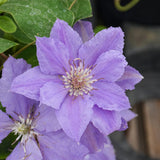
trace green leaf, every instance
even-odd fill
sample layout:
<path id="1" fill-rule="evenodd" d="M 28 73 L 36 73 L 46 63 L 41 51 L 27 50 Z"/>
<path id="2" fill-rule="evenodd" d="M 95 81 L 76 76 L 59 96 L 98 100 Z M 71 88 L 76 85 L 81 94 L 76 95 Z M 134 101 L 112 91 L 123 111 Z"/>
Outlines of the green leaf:
<path id="1" fill-rule="evenodd" d="M 18 0 L 7 0 L 9 1 L 1 6 L 0 5 L 0 10 L 4 12 L 10 13 L 13 17 L 20 28 L 27 36 L 33 40 L 35 39 L 35 36 L 49 36 L 50 31 L 53 25 L 53 24 L 57 18 L 62 19 L 68 22 L 70 25 L 73 24 L 74 18 L 74 16 L 72 12 L 67 9 L 63 1 L 61 0 L 33 0 L 29 1 L 23 0 L 16 1 Z"/>
<path id="2" fill-rule="evenodd" d="M 16 27 L 17 28 L 15 24 L 11 18 L 7 16 L 0 16 L 0 29 L 5 32 L 9 33 L 13 33 L 16 31 Z"/>
<path id="3" fill-rule="evenodd" d="M 71 9 L 71 10 L 74 14 L 75 15 L 75 19 L 74 22 L 75 22 L 81 19 L 87 18 L 92 16 L 92 10 L 90 2 L 90 0 L 76 0 L 74 4 Z M 69 8 L 72 4 L 74 1 L 75 0 L 64 0 L 68 7 Z"/>
<path id="4" fill-rule="evenodd" d="M 68 9 L 72 1 L 70 0 L 33 0 L 29 1 L 23 0 L 16 1 L 18 0 L 8 0 L 8 2 L 7 2 L 1 6 L 0 7 L 0 11 L 6 12 L 11 14 L 19 27 L 30 39 L 35 40 L 35 36 L 41 36 L 39 37 L 45 36 L 49 36 L 50 31 L 54 23 L 57 18 L 64 20 L 70 24 L 71 26 L 77 20 L 81 18 L 85 18 L 89 16 L 91 16 L 91 8 L 89 0 L 77 0 L 77 1 L 70 10 Z"/>
<path id="5" fill-rule="evenodd" d="M 5 106 L 4 108 L 0 102 L 0 111 L 1 109 L 4 113 L 6 111 Z"/>
<path id="6" fill-rule="evenodd" d="M 15 46 L 19 44 L 12 41 L 10 41 L 6 39 L 0 38 L 0 53 L 2 53 L 10 48 L 14 47 Z"/>
<path id="7" fill-rule="evenodd" d="M 95 34 L 104 29 L 106 29 L 106 26 L 100 25 L 98 26 L 96 26 L 95 30 L 94 28 L 94 32 Z"/>
<path id="8" fill-rule="evenodd" d="M 15 32 L 12 34 L 15 39 L 21 43 L 25 44 L 30 43 L 34 40 L 29 39 L 25 34 L 26 33 L 22 32 L 23 31 L 19 29 L 21 28 L 17 28 L 16 32 Z"/>
<path id="9" fill-rule="evenodd" d="M 6 158 L 11 152 L 13 150 L 17 144 L 17 143 L 13 145 L 12 144 L 15 140 L 17 136 L 16 136 L 12 133 L 10 133 L 2 142 L 0 145 L 0 158 L 1 160 L 6 159 Z"/>
<path id="10" fill-rule="evenodd" d="M 7 0 L 0 0 L 0 5 L 1 5 L 7 2 Z"/>
<path id="11" fill-rule="evenodd" d="M 39 65 L 38 64 L 38 62 L 36 54 L 36 47 L 37 46 L 33 45 L 29 47 L 18 55 L 17 58 L 22 58 L 26 60 L 27 62 L 28 63 L 32 65 L 32 67 Z"/>

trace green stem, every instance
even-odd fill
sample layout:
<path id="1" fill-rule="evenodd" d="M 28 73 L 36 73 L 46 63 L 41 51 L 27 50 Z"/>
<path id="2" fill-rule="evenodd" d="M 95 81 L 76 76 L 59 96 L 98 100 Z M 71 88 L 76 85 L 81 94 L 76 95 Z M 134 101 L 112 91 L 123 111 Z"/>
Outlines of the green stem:
<path id="1" fill-rule="evenodd" d="M 9 59 L 7 58 L 9 57 L 4 54 L 5 53 L 0 53 L 0 56 L 5 60 Z"/>
<path id="2" fill-rule="evenodd" d="M 0 66 L 0 72 L 3 68 L 3 65 Z"/>
<path id="3" fill-rule="evenodd" d="M 32 42 L 26 45 L 22 48 L 17 51 L 17 52 L 12 55 L 14 57 L 18 56 L 21 52 L 27 48 L 35 43 L 35 41 Z M 0 66 L 0 71 L 3 69 L 3 65 Z"/>
<path id="4" fill-rule="evenodd" d="M 124 6 L 123 7 L 120 3 L 120 0 L 114 0 L 114 4 L 117 10 L 121 11 L 122 12 L 123 12 L 127 11 L 136 5 L 140 0 L 131 0 L 131 2 Z"/>
<path id="5" fill-rule="evenodd" d="M 11 56 L 16 57 L 18 55 L 24 50 L 35 43 L 35 41 L 32 42 L 26 45 Z"/>
<path id="6" fill-rule="evenodd" d="M 71 9 L 76 2 L 78 0 L 74 0 L 71 4 L 69 8 L 67 9 L 71 10 Z"/>

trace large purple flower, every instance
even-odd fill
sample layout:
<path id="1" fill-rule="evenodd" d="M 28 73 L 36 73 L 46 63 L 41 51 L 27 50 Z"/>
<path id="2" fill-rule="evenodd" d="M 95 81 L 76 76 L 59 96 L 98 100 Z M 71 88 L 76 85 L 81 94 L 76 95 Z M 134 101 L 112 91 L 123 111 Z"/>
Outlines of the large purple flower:
<path id="1" fill-rule="evenodd" d="M 108 134 L 120 128 L 122 121 L 119 112 L 130 108 L 129 100 L 125 94 L 125 90 L 118 83 L 118 80 L 122 80 L 119 83 L 123 83 L 126 79 L 122 78 L 125 72 L 127 65 L 125 58 L 122 53 L 123 47 L 123 31 L 119 28 L 113 28 L 105 29 L 98 33 L 93 37 L 92 29 L 89 33 L 90 25 L 86 23 L 83 29 L 75 31 L 65 22 L 61 20 L 57 20 L 54 25 L 49 38 L 43 37 L 37 37 L 36 43 L 37 47 L 37 55 L 40 65 L 29 70 L 15 79 L 12 86 L 12 91 L 33 99 L 38 100 L 43 104 L 53 107 L 56 111 L 57 118 L 64 131 L 71 137 L 79 141 L 81 136 L 85 130 L 90 121 L 103 133 Z M 138 72 L 136 80 L 137 83 L 142 78 Z M 85 30 L 88 35 L 81 38 Z M 131 84 L 127 81 L 132 87 L 135 82 Z M 77 28 L 78 25 L 73 28 Z"/>
<path id="2" fill-rule="evenodd" d="M 0 119 L 1 117 L 0 126 L 0 142 L 11 132 L 18 136 L 14 142 L 20 141 L 12 152 L 7 158 L 7 160 L 19 160 L 23 159 L 32 160 L 65 160 L 63 159 L 69 160 L 73 159 L 82 160 L 87 153 L 88 155 L 88 150 L 84 145 L 79 145 L 71 139 L 65 135 L 60 126 L 56 118 L 54 109 L 50 107 L 44 105 L 38 106 L 38 102 L 35 101 L 18 94 L 10 92 L 11 83 L 15 77 L 24 72 L 30 67 L 24 60 L 20 59 L 17 60 L 11 57 L 5 62 L 4 67 L 2 74 L 2 78 L 0 80 L 0 86 L 1 90 L 0 95 L 0 100 L 2 104 L 6 107 L 6 114 L 0 110 Z"/>

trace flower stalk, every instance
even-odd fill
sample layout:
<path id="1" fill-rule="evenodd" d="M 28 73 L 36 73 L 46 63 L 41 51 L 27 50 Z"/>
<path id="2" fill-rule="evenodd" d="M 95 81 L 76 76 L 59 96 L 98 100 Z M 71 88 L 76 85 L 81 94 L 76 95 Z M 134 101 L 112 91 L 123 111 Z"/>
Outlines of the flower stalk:
<path id="1" fill-rule="evenodd" d="M 114 0 L 114 4 L 116 8 L 118 11 L 125 12 L 129 10 L 137 4 L 140 0 L 133 0 L 129 3 L 124 6 L 123 6 L 119 3 L 122 1 L 118 0 Z"/>
<path id="2" fill-rule="evenodd" d="M 22 48 L 17 51 L 17 52 L 12 55 L 14 57 L 18 56 L 23 50 L 27 49 L 27 48 L 35 43 L 35 41 L 32 42 L 26 45 Z M 3 65 L 0 66 L 0 72 L 3 68 Z M 7 60 L 7 59 L 8 58 L 4 59 Z"/>
<path id="3" fill-rule="evenodd" d="M 75 4 L 77 0 L 74 0 L 71 4 L 69 8 L 67 9 L 71 10 L 74 5 Z"/>

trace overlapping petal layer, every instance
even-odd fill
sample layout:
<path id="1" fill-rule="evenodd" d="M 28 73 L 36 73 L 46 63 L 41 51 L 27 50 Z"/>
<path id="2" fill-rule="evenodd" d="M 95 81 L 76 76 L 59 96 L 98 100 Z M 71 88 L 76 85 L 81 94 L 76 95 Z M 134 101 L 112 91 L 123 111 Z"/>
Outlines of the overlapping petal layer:
<path id="1" fill-rule="evenodd" d="M 110 51 L 103 53 L 98 57 L 95 63 L 96 66 L 95 67 L 92 72 L 98 80 L 98 78 L 100 78 L 105 81 L 110 82 L 114 82 L 120 78 L 123 75 L 125 66 L 127 65 L 127 63 L 124 56 L 118 51 L 114 50 L 110 50 Z"/>
<path id="2" fill-rule="evenodd" d="M 93 90 L 92 92 L 93 96 L 91 98 L 94 102 L 94 103 L 98 105 L 98 107 L 102 108 L 106 110 L 116 111 L 120 111 L 125 109 L 129 109 L 130 107 L 129 101 L 126 95 L 125 94 L 124 90 L 120 88 L 117 84 L 114 83 L 98 82 L 94 84 L 96 85 L 95 86 L 96 90 Z"/>
<path id="3" fill-rule="evenodd" d="M 71 28 L 67 23 L 59 19 L 57 19 L 56 22 L 55 22 L 50 34 L 50 37 L 63 43 L 68 51 L 69 51 L 69 59 L 71 59 L 71 60 L 75 58 L 77 58 L 77 54 L 79 49 L 82 44 L 82 41 L 78 33 Z"/>
<path id="4" fill-rule="evenodd" d="M 11 90 L 15 92 L 16 93 L 21 94 L 27 97 L 32 99 L 39 100 L 40 96 L 40 89 L 43 85 L 49 81 L 52 81 L 56 79 L 56 77 L 55 76 L 47 75 L 43 74 L 40 69 L 39 67 L 35 67 L 31 69 L 22 74 L 14 79 L 13 84 L 12 82 Z"/>
<path id="5" fill-rule="evenodd" d="M 32 160 L 34 159 L 41 160 L 43 159 L 42 155 L 38 147 L 35 142 L 31 139 L 29 139 L 26 143 L 25 147 L 26 153 L 24 153 L 24 148 L 23 144 L 19 143 L 12 152 L 7 158 L 6 160 L 19 160 L 23 159 Z"/>
<path id="6" fill-rule="evenodd" d="M 54 82 L 47 82 L 40 90 L 40 100 L 42 103 L 52 107 L 56 109 L 59 109 L 66 96 L 68 92 L 68 90 L 66 90 L 62 84 Z"/>
<path id="7" fill-rule="evenodd" d="M 97 58 L 103 53 L 108 51 L 111 50 L 116 50 L 122 53 L 123 46 L 124 44 L 123 39 L 124 35 L 121 29 L 119 28 L 114 28 L 110 27 L 110 28 L 102 30 L 102 31 L 98 33 L 91 39 L 83 44 L 79 50 L 79 56 L 81 59 L 85 59 L 85 64 L 87 65 L 91 65 L 95 63 Z"/>
<path id="8" fill-rule="evenodd" d="M 88 99 L 88 97 L 83 97 L 85 98 L 79 97 L 78 97 L 75 99 L 70 99 L 72 98 L 68 95 L 61 106 L 60 110 L 57 110 L 56 112 L 57 118 L 64 131 L 71 137 L 77 141 L 79 141 L 82 135 L 91 119 L 92 114 L 92 110 L 93 102 Z"/>
<path id="9" fill-rule="evenodd" d="M 79 33 L 80 37 L 82 38 L 83 42 L 90 40 L 94 35 L 94 32 L 93 31 L 91 22 L 87 21 L 78 21 L 73 27 L 74 30 Z"/>
<path id="10" fill-rule="evenodd" d="M 40 136 L 39 139 L 40 145 L 40 149 L 43 150 L 43 156 L 44 156 L 46 160 L 73 160 L 71 159 L 79 160 L 83 160 L 83 157 L 88 153 L 88 149 L 84 146 L 80 144 L 79 145 L 74 141 L 65 135 L 64 132 L 60 131 L 53 133 L 49 133 L 44 136 Z"/>
<path id="11" fill-rule="evenodd" d="M 143 77 L 137 70 L 132 67 L 128 65 L 128 66 L 125 67 L 125 70 L 123 75 L 117 82 L 117 84 L 123 88 L 123 89 L 127 89 L 132 90 L 134 89 L 136 84 L 140 82 L 143 78 Z"/>
<path id="12" fill-rule="evenodd" d="M 55 40 L 51 38 L 42 37 L 37 37 L 36 40 L 37 52 L 37 56 L 39 63 L 41 71 L 45 74 L 51 75 L 58 74 L 64 74 L 65 72 L 64 68 L 67 69 L 69 65 L 68 63 L 69 59 L 69 52 L 70 52 L 62 42 Z"/>
<path id="13" fill-rule="evenodd" d="M 93 111 L 93 115 L 92 122 L 95 127 L 98 128 L 99 131 L 105 135 L 108 135 L 113 132 L 117 130 L 121 127 L 121 117 L 119 113 L 118 115 L 118 112 L 113 111 L 109 111 L 98 108 L 98 106 L 94 106 Z"/>

